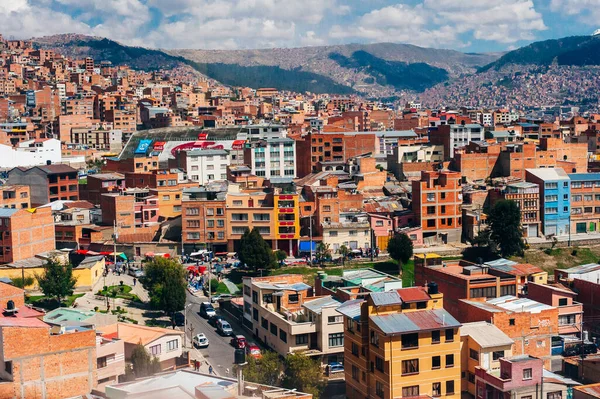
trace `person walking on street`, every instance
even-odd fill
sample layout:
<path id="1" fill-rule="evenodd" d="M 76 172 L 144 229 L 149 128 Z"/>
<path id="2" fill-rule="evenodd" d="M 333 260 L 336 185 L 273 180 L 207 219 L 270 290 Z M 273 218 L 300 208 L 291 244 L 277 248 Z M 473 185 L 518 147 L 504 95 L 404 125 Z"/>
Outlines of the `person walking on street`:
<path id="1" fill-rule="evenodd" d="M 208 368 L 209 374 L 210 375 L 214 374 L 213 373 L 213 369 L 212 365 L 209 365 L 209 370 Z"/>
<path id="2" fill-rule="evenodd" d="M 136 278 L 133 278 L 133 285 L 135 288 L 137 280 Z"/>

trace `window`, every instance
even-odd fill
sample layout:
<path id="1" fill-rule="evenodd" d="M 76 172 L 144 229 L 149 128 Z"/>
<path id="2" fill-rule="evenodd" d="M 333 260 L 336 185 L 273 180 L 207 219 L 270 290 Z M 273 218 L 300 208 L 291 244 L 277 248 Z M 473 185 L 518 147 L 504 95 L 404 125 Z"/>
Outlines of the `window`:
<path id="1" fill-rule="evenodd" d="M 107 357 L 105 356 L 103 357 L 97 358 L 97 368 L 99 369 L 107 367 Z"/>
<path id="2" fill-rule="evenodd" d="M 467 372 L 467 378 L 469 382 L 474 384 L 475 382 L 475 375 L 473 373 L 469 372 Z"/>
<path id="3" fill-rule="evenodd" d="M 440 343 L 441 338 L 440 337 L 440 331 L 438 330 L 433 330 L 431 334 L 432 340 L 432 344 Z"/>
<path id="4" fill-rule="evenodd" d="M 433 356 L 432 359 L 432 369 L 437 369 L 441 368 L 441 356 Z"/>
<path id="5" fill-rule="evenodd" d="M 199 208 L 186 208 L 186 215 L 191 216 L 195 215 L 199 215 Z"/>
<path id="6" fill-rule="evenodd" d="M 353 319 L 349 318 L 347 320 L 347 330 L 351 332 L 354 332 L 355 321 Z"/>
<path id="7" fill-rule="evenodd" d="M 331 211 L 331 207 L 330 205 L 326 205 L 323 207 L 323 211 L 325 212 L 329 212 Z"/>
<path id="8" fill-rule="evenodd" d="M 272 335 L 277 336 L 278 331 L 278 327 L 273 323 L 271 321 L 270 327 L 270 331 Z"/>
<path id="9" fill-rule="evenodd" d="M 288 297 L 288 303 L 298 303 L 299 301 L 299 295 L 297 294 L 289 294 Z"/>
<path id="10" fill-rule="evenodd" d="M 375 331 L 371 331 L 370 342 L 373 345 L 378 347 L 379 343 L 379 335 Z"/>
<path id="11" fill-rule="evenodd" d="M 567 306 L 568 304 L 568 298 L 559 298 L 558 305 L 561 306 Z"/>
<path id="12" fill-rule="evenodd" d="M 427 227 L 434 227 L 436 226 L 435 221 L 435 219 L 428 219 L 427 222 Z"/>
<path id="13" fill-rule="evenodd" d="M 284 330 L 280 329 L 279 332 L 279 336 L 282 342 L 287 343 L 287 334 Z"/>
<path id="14" fill-rule="evenodd" d="M 256 308 L 253 308 L 253 318 L 256 322 L 257 321 L 259 320 L 258 311 Z"/>
<path id="15" fill-rule="evenodd" d="M 332 237 L 336 237 L 338 236 L 338 232 L 336 231 L 329 231 L 329 236 Z"/>
<path id="16" fill-rule="evenodd" d="M 432 396 L 437 397 L 437 396 L 441 396 L 441 383 L 439 382 L 434 382 L 436 383 L 432 383 Z"/>
<path id="17" fill-rule="evenodd" d="M 357 366 L 353 365 L 352 366 L 352 377 L 355 381 L 359 381 L 359 370 Z"/>
<path id="18" fill-rule="evenodd" d="M 446 329 L 445 332 L 445 340 L 446 342 L 450 342 L 454 341 L 454 329 Z"/>
<path id="19" fill-rule="evenodd" d="M 504 357 L 504 351 L 502 350 L 498 351 L 494 351 L 492 354 L 492 357 L 494 361 L 496 361 L 503 357 Z"/>
<path id="20" fill-rule="evenodd" d="M 242 205 L 242 200 L 234 200 L 233 202 L 233 206 L 236 206 L 241 207 Z"/>
<path id="21" fill-rule="evenodd" d="M 558 213 L 558 208 L 556 207 L 548 207 L 550 208 L 545 208 L 546 215 L 547 214 L 554 214 Z"/>
<path id="22" fill-rule="evenodd" d="M 446 393 L 444 394 L 449 395 L 454 394 L 454 381 L 452 380 L 448 381 L 446 381 Z"/>
<path id="23" fill-rule="evenodd" d="M 454 367 L 454 355 L 452 354 L 447 354 L 446 357 L 446 368 Z"/>
<path id="24" fill-rule="evenodd" d="M 514 326 L 515 324 L 515 320 L 516 319 L 513 318 L 509 319 L 509 324 L 510 326 Z"/>
<path id="25" fill-rule="evenodd" d="M 357 231 L 355 230 L 350 230 L 349 233 L 350 236 L 357 236 Z"/>
<path id="26" fill-rule="evenodd" d="M 329 347 L 336 347 L 343 346 L 344 344 L 344 333 L 332 333 L 334 334 L 329 334 Z"/>
<path id="27" fill-rule="evenodd" d="M 253 290 L 252 293 L 252 300 L 254 303 L 258 303 L 258 292 Z"/>
<path id="28" fill-rule="evenodd" d="M 296 335 L 296 345 L 303 345 L 308 344 L 308 334 L 299 334 L 301 335 Z"/>
<path id="29" fill-rule="evenodd" d="M 414 374 L 419 372 L 419 360 L 417 359 L 409 359 L 411 360 L 406 360 L 402 361 L 402 373 L 403 375 L 408 374 Z"/>
<path id="30" fill-rule="evenodd" d="M 427 206 L 427 214 L 430 215 L 435 214 L 435 206 Z"/>
<path id="31" fill-rule="evenodd" d="M 384 372 L 384 360 L 380 357 L 376 356 L 375 359 L 375 367 L 378 371 L 383 372 Z"/>
<path id="32" fill-rule="evenodd" d="M 178 349 L 178 340 L 176 339 L 167 342 L 167 352 L 172 351 Z"/>
<path id="33" fill-rule="evenodd" d="M 405 387 L 402 388 L 402 397 L 412 397 L 419 396 L 419 386 L 417 385 L 413 386 Z"/>
<path id="34" fill-rule="evenodd" d="M 434 202 L 435 200 L 435 193 L 427 193 L 427 202 Z"/>
<path id="35" fill-rule="evenodd" d="M 546 195 L 545 198 L 545 202 L 553 202 L 558 201 L 558 196 L 556 195 Z"/>
<path id="36" fill-rule="evenodd" d="M 469 356 L 471 359 L 479 361 L 479 352 L 473 349 L 470 349 L 469 354 Z"/>
<path id="37" fill-rule="evenodd" d="M 268 329 L 269 322 L 263 317 L 261 317 L 261 327 L 265 329 L 265 330 Z"/>
<path id="38" fill-rule="evenodd" d="M 552 183 L 545 183 L 544 187 L 546 188 L 544 189 L 557 189 L 558 187 L 558 183 L 554 182 Z"/>
<path id="39" fill-rule="evenodd" d="M 150 352 L 152 356 L 159 356 L 161 353 L 161 345 L 159 344 L 160 345 L 155 345 L 150 347 Z"/>
<path id="40" fill-rule="evenodd" d="M 556 391 L 554 392 L 548 392 L 547 395 L 547 399 L 562 399 L 562 392 L 560 391 Z"/>
<path id="41" fill-rule="evenodd" d="M 471 288 L 470 291 L 470 297 L 473 298 L 484 298 L 488 297 L 495 298 L 496 296 L 496 287 L 488 287 L 484 288 Z"/>
<path id="42" fill-rule="evenodd" d="M 418 333 L 413 333 L 411 334 L 405 334 L 401 336 L 402 348 L 403 349 L 418 348 Z"/>
<path id="43" fill-rule="evenodd" d="M 526 368 L 528 369 L 523 369 L 523 380 L 531 380 L 532 378 L 532 369 L 530 368 Z"/>
<path id="44" fill-rule="evenodd" d="M 376 381 L 376 395 L 381 398 L 384 398 L 384 394 L 383 385 L 380 381 Z"/>
<path id="45" fill-rule="evenodd" d="M 582 196 L 580 195 L 573 195 L 572 199 L 573 199 L 574 202 L 578 202 L 582 201 Z"/>
<path id="46" fill-rule="evenodd" d="M 576 316 L 573 314 L 569 315 L 560 315 L 558 318 L 558 324 L 559 326 L 570 325 L 574 325 L 576 322 Z"/>
<path id="47" fill-rule="evenodd" d="M 341 323 L 343 322 L 343 316 L 329 316 L 328 319 L 328 324 L 332 324 Z"/>
<path id="48" fill-rule="evenodd" d="M 351 351 L 354 356 L 359 357 L 359 347 L 356 343 L 352 342 L 351 347 Z"/>

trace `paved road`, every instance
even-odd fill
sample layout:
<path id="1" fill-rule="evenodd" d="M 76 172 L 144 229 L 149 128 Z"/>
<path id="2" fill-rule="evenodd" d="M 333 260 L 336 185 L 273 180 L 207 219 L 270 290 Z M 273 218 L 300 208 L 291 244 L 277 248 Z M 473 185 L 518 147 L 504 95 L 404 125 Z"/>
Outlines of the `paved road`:
<path id="1" fill-rule="evenodd" d="M 191 358 L 195 359 L 197 352 L 201 353 L 205 360 L 209 362 L 217 374 L 223 376 L 233 376 L 232 369 L 234 354 L 234 349 L 230 344 L 230 337 L 224 337 L 217 333 L 215 328 L 208 324 L 207 320 L 201 317 L 198 312 L 202 299 L 187 293 L 187 303 L 192 305 L 187 312 L 187 323 L 188 327 L 187 336 L 187 345 L 191 348 L 190 339 L 191 334 L 189 328 L 193 326 L 193 334 L 204 333 L 209 340 L 209 347 L 190 351 Z M 232 328 L 234 328 L 234 333 L 244 334 L 244 331 L 239 331 L 232 323 Z M 228 319 L 227 315 L 223 315 L 217 308 L 217 314 L 223 316 Z M 229 369 L 229 375 L 225 372 Z"/>

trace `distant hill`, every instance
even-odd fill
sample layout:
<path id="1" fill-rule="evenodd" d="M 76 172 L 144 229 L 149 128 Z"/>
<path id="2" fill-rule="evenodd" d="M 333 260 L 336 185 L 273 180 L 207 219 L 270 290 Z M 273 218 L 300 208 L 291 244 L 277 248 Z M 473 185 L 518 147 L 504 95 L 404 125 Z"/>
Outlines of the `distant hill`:
<path id="1" fill-rule="evenodd" d="M 221 51 L 217 50 L 160 50 L 126 46 L 108 39 L 80 35 L 66 34 L 33 39 L 37 47 L 54 49 L 68 56 L 78 58 L 90 56 L 97 60 L 108 60 L 117 65 L 124 64 L 143 70 L 153 70 L 186 64 L 209 77 L 230 85 L 257 87 L 269 86 L 301 92 L 308 91 L 319 93 L 345 94 L 357 92 L 373 97 L 394 97 L 404 92 L 421 91 L 440 82 L 474 72 L 479 68 L 496 60 L 501 54 L 466 54 L 456 51 L 425 48 L 411 45 L 387 43 L 311 47 Z"/>
<path id="2" fill-rule="evenodd" d="M 549 66 L 553 64 L 565 66 L 583 66 L 600 65 L 600 36 L 575 36 L 537 42 L 524 47 L 508 52 L 497 60 L 481 68 L 479 72 L 483 72 L 492 69 L 498 70 L 508 65 L 528 65 Z"/>

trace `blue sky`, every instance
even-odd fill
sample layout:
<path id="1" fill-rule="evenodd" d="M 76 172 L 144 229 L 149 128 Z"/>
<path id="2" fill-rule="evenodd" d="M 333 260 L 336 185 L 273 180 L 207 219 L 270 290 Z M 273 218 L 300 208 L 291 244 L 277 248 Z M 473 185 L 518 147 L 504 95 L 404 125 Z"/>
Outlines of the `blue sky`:
<path id="1" fill-rule="evenodd" d="M 408 43 L 428 47 L 449 48 L 467 52 L 505 51 L 539 40 L 575 35 L 589 35 L 600 26 L 600 13 L 599 0 L 376 0 L 90 0 L 0 0 L 0 32 L 6 37 L 27 38 L 62 33 L 80 33 L 106 37 L 131 45 L 165 48 L 239 49 L 250 48 L 285 47 L 351 43 L 388 42 Z"/>

